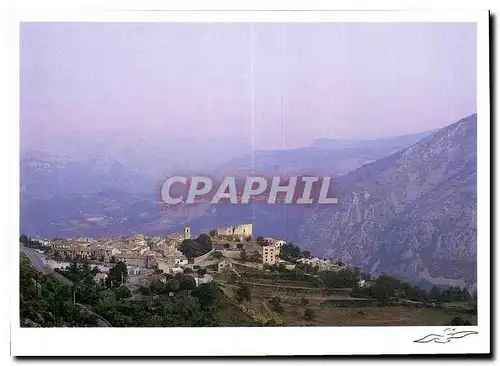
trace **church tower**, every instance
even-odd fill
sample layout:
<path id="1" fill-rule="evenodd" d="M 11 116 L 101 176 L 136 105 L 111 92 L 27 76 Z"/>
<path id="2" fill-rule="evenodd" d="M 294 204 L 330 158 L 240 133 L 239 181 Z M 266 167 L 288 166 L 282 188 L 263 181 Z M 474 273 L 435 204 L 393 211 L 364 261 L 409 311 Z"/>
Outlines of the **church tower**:
<path id="1" fill-rule="evenodd" d="M 191 239 L 191 233 L 189 225 L 188 227 L 187 225 L 184 229 L 184 239 Z"/>

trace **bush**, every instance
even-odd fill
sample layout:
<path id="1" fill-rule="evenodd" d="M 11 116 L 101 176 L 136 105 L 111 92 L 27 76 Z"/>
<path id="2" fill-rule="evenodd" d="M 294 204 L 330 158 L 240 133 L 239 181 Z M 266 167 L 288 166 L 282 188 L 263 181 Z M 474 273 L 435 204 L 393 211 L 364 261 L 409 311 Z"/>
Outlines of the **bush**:
<path id="1" fill-rule="evenodd" d="M 312 320 L 315 319 L 316 315 L 314 310 L 310 308 L 306 308 L 304 312 L 304 318 L 308 320 Z"/>
<path id="2" fill-rule="evenodd" d="M 471 324 L 468 320 L 464 320 L 464 319 L 458 316 L 452 319 L 449 325 L 458 325 L 456 326 L 465 325 L 471 325 Z"/>
<path id="3" fill-rule="evenodd" d="M 272 310 L 280 314 L 284 313 L 284 309 L 282 305 L 281 306 L 281 301 L 280 297 L 273 297 L 270 301 L 271 306 Z"/>
<path id="4" fill-rule="evenodd" d="M 212 257 L 216 259 L 220 259 L 224 257 L 223 253 L 220 251 L 215 251 L 212 253 Z"/>
<path id="5" fill-rule="evenodd" d="M 240 285 L 240 286 L 236 292 L 237 300 L 240 302 L 245 301 L 249 301 L 251 296 L 251 294 L 249 286 L 246 284 L 244 283 Z"/>
<path id="6" fill-rule="evenodd" d="M 132 294 L 130 290 L 125 286 L 122 286 L 115 288 L 113 291 L 115 295 L 117 300 L 119 300 L 127 298 L 132 296 Z"/>
<path id="7" fill-rule="evenodd" d="M 302 306 L 308 305 L 309 302 L 308 301 L 306 298 L 301 298 L 301 305 L 304 305 Z"/>

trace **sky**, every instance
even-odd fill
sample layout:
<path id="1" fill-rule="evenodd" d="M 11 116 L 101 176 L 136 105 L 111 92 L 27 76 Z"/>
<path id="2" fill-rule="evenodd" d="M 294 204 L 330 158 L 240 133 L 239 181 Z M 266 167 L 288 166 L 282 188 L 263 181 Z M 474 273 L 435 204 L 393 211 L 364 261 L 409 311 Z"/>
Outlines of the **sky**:
<path id="1" fill-rule="evenodd" d="M 144 140 L 168 142 L 173 139 L 197 139 L 239 142 L 257 149 L 285 149 L 309 145 L 317 138 L 354 138 L 371 139 L 437 129 L 476 112 L 476 27 L 473 23 L 163 23 L 22 23 L 21 28 L 21 148 L 72 143 L 78 139 L 118 140 L 129 146 L 141 136 Z"/>

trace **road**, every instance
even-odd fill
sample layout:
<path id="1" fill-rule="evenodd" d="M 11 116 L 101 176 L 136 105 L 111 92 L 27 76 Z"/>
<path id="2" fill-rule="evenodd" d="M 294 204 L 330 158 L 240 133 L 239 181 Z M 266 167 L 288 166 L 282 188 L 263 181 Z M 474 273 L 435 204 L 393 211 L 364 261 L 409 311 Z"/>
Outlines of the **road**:
<path id="1" fill-rule="evenodd" d="M 21 243 L 20 247 L 20 251 L 26 255 L 35 269 L 40 272 L 44 274 L 50 275 L 59 282 L 70 287 L 73 287 L 73 283 L 68 279 L 60 274 L 56 272 L 50 267 L 46 265 L 41 254 L 38 253 L 32 249 L 24 246 Z M 88 311 L 93 314 L 97 317 L 97 323 L 98 327 L 111 327 L 111 324 L 107 321 L 101 316 L 90 309 L 85 305 L 77 303 L 74 304 Z"/>
<path id="2" fill-rule="evenodd" d="M 32 249 L 21 245 L 19 250 L 26 255 L 35 269 L 42 273 L 46 274 L 50 274 L 53 272 L 51 268 L 46 266 L 42 256 L 38 253 Z"/>

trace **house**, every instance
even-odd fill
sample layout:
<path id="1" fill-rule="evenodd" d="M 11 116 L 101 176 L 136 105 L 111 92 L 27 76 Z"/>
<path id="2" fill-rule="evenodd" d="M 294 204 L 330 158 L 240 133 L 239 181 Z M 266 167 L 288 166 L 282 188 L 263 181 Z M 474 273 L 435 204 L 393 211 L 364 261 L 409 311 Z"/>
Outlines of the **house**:
<path id="1" fill-rule="evenodd" d="M 138 253 L 134 252 L 123 252 L 121 253 L 116 255 L 115 257 L 116 261 L 122 261 L 126 264 L 132 266 L 143 268 L 148 268 L 150 263 L 149 257 L 144 256 L 140 256 Z"/>
<path id="2" fill-rule="evenodd" d="M 176 257 L 175 259 L 174 257 L 174 265 L 178 267 L 182 267 L 188 264 L 188 258 L 183 255 Z"/>
<path id="3" fill-rule="evenodd" d="M 196 286 L 198 286 L 202 284 L 210 283 L 213 281 L 213 277 L 209 274 L 208 273 L 201 277 L 197 277 L 193 278 L 195 279 Z"/>
<path id="4" fill-rule="evenodd" d="M 279 249 L 272 245 L 269 245 L 262 247 L 262 260 L 263 264 L 269 265 L 273 265 L 276 264 L 276 259 L 278 251 L 278 250 Z"/>
<path id="5" fill-rule="evenodd" d="M 278 248 L 280 248 L 285 245 L 286 245 L 286 241 L 278 238 L 270 237 L 264 237 L 264 240 L 268 242 L 269 244 L 273 245 Z"/>
<path id="6" fill-rule="evenodd" d="M 170 273 L 170 271 L 174 266 L 173 262 L 169 261 L 161 260 L 157 262 L 157 267 L 158 269 L 163 271 L 163 273 Z"/>
<path id="7" fill-rule="evenodd" d="M 174 275 L 178 273 L 183 273 L 184 270 L 183 269 L 178 267 L 175 267 L 170 269 L 170 273 Z"/>

